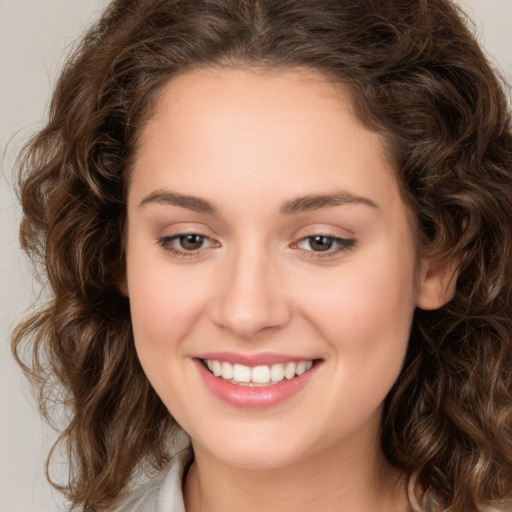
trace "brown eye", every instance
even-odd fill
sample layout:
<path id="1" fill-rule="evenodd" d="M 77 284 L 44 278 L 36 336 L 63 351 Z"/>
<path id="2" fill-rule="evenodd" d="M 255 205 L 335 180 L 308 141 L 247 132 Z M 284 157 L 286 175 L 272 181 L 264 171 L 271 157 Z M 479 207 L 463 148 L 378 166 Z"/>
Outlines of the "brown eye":
<path id="1" fill-rule="evenodd" d="M 314 234 L 316 235 L 307 236 L 301 239 L 296 243 L 296 247 L 302 251 L 308 257 L 317 259 L 322 258 L 337 257 L 354 248 L 356 244 L 356 240 L 321 234 Z"/>
<path id="2" fill-rule="evenodd" d="M 208 254 L 211 249 L 220 247 L 219 243 L 208 236 L 200 233 L 178 233 L 171 236 L 163 236 L 157 239 L 157 243 L 167 252 L 176 257 L 183 258 L 199 258 Z"/>
<path id="3" fill-rule="evenodd" d="M 194 251 L 199 249 L 203 246 L 205 239 L 204 235 L 194 234 L 185 234 L 179 236 L 178 240 L 181 248 L 187 251 Z"/>
<path id="4" fill-rule="evenodd" d="M 312 236 L 307 238 L 310 247 L 313 251 L 320 252 L 327 251 L 331 249 L 334 243 L 334 239 L 331 237 L 319 235 L 317 236 Z"/>

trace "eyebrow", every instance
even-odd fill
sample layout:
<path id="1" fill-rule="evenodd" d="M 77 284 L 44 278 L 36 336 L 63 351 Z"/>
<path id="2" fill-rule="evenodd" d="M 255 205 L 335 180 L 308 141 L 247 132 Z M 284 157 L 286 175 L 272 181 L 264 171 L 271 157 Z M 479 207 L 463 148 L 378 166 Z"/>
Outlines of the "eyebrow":
<path id="1" fill-rule="evenodd" d="M 357 196 L 345 191 L 341 191 L 333 194 L 326 194 L 308 195 L 287 201 L 280 207 L 280 214 L 287 215 L 324 208 L 350 204 L 361 204 L 378 209 L 378 205 L 366 197 Z"/>
<path id="2" fill-rule="evenodd" d="M 377 204 L 365 197 L 357 196 L 345 191 L 341 191 L 333 194 L 316 194 L 308 195 L 285 201 L 280 208 L 281 215 L 290 215 L 324 208 L 350 204 L 361 204 L 378 209 Z M 216 209 L 212 204 L 205 200 L 195 196 L 186 195 L 171 191 L 163 190 L 158 190 L 149 194 L 141 200 L 140 206 L 152 203 L 175 206 L 191 210 L 200 213 L 216 213 Z"/>
<path id="3" fill-rule="evenodd" d="M 203 199 L 197 197 L 164 190 L 157 190 L 144 197 L 139 206 L 143 206 L 149 203 L 153 203 L 167 205 L 176 206 L 191 210 L 200 213 L 215 213 L 216 210 L 211 203 Z"/>

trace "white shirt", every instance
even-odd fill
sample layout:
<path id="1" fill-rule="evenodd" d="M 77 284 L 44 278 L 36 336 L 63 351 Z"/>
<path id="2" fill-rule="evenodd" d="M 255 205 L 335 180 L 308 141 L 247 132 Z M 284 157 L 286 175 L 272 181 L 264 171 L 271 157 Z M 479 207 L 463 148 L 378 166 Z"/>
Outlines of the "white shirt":
<path id="1" fill-rule="evenodd" d="M 191 461 L 192 457 L 192 451 L 190 447 L 182 450 L 174 455 L 166 468 L 139 488 L 125 496 L 111 510 L 111 512 L 186 512 L 183 499 L 182 488 L 183 476 Z"/>

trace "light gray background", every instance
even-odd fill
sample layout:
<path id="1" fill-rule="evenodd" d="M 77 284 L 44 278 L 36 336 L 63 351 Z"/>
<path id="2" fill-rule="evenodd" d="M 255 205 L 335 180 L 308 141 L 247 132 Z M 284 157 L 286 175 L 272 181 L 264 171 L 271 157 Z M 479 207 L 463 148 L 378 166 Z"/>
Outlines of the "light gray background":
<path id="1" fill-rule="evenodd" d="M 33 281 L 30 267 L 18 246 L 17 231 L 19 212 L 13 191 L 11 170 L 14 156 L 21 143 L 40 126 L 61 62 L 75 39 L 98 15 L 101 9 L 107 4 L 106 0 L 0 0 L 0 153 L 3 157 L 0 175 L 0 512 L 34 512 L 55 511 L 64 504 L 60 495 L 49 487 L 44 476 L 44 457 L 56 435 L 43 425 L 37 414 L 26 383 L 12 360 L 9 347 L 10 332 L 15 324 L 30 307 L 37 294 L 38 287 Z M 478 34 L 493 60 L 512 83 L 512 0 L 460 0 L 461 4 L 475 21 Z"/>

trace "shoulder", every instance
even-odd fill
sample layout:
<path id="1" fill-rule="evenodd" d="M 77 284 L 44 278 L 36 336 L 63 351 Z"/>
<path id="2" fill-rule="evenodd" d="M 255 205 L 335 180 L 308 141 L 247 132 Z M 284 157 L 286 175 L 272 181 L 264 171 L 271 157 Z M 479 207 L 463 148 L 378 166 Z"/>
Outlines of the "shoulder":
<path id="1" fill-rule="evenodd" d="M 108 512 L 185 512 L 182 491 L 182 486 L 183 476 L 192 459 L 192 452 L 190 447 L 175 454 L 168 465 L 159 473 L 138 488 L 122 497 Z"/>

